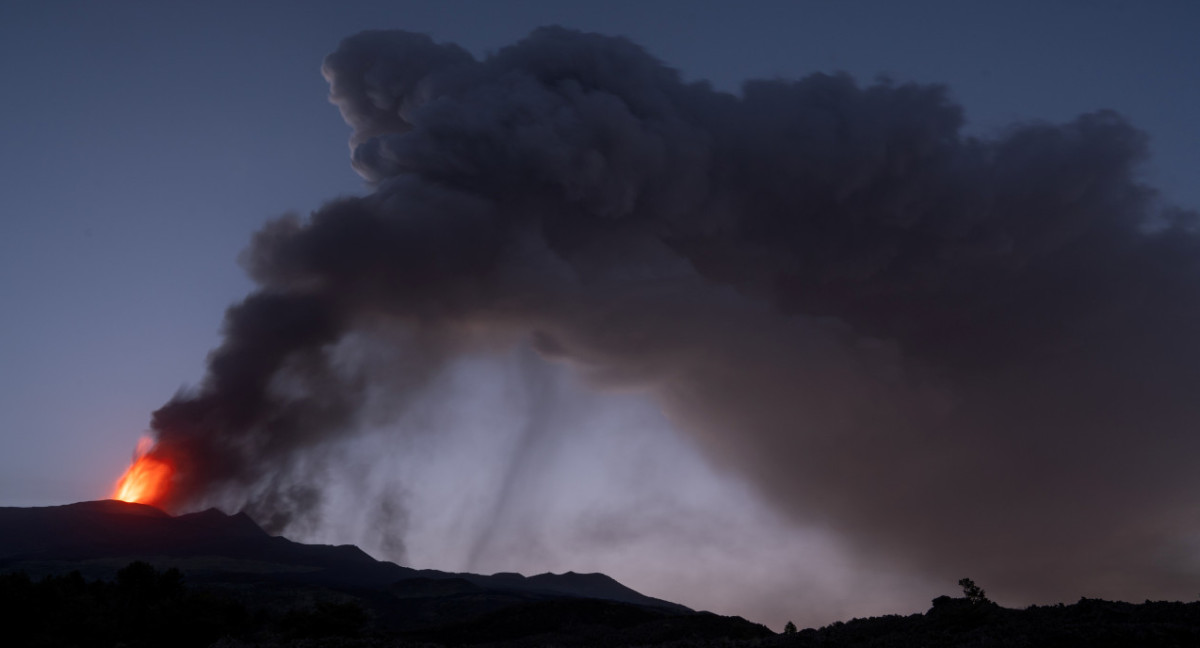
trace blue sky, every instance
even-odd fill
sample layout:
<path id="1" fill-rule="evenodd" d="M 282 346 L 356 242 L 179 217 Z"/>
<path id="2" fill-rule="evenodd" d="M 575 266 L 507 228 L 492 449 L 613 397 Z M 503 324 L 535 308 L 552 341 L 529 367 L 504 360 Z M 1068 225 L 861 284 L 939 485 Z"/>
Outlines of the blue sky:
<path id="1" fill-rule="evenodd" d="M 883 73 L 897 80 L 946 83 L 967 112 L 968 131 L 984 136 L 1025 120 L 1063 121 L 1093 109 L 1113 108 L 1149 133 L 1152 155 L 1145 178 L 1171 202 L 1200 207 L 1200 62 L 1200 6 L 1192 2 L 642 2 L 117 2 L 113 3 L 9 2 L 0 7 L 0 71 L 6 83 L 0 110 L 0 446 L 0 505 L 47 505 L 103 497 L 125 464 L 152 411 L 202 374 L 205 355 L 217 342 L 223 309 L 252 288 L 235 259 L 264 220 L 289 211 L 307 213 L 334 196 L 365 191 L 348 164 L 347 129 L 328 101 L 318 66 L 342 38 L 363 29 L 402 28 L 460 44 L 479 57 L 512 42 L 539 25 L 554 24 L 628 37 L 691 78 L 735 93 L 743 79 L 799 77 L 813 72 L 845 70 L 866 82 Z"/>

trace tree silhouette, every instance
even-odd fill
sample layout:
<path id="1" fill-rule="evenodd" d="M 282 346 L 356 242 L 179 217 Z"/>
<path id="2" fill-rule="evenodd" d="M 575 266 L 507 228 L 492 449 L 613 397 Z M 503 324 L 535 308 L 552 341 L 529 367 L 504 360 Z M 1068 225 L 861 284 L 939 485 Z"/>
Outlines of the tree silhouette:
<path id="1" fill-rule="evenodd" d="M 797 628 L 793 622 L 789 620 L 784 627 L 783 634 L 794 634 L 797 632 Z"/>
<path id="2" fill-rule="evenodd" d="M 976 605 L 990 603 L 985 594 L 984 590 L 975 584 L 973 580 L 968 578 L 963 578 L 958 581 L 958 585 L 962 587 L 963 593 L 969 602 Z"/>

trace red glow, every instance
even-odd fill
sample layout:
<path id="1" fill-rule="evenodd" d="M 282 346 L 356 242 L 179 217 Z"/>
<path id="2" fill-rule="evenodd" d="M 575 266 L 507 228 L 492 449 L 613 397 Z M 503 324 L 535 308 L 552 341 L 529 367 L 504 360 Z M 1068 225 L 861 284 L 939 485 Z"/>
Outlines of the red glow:
<path id="1" fill-rule="evenodd" d="M 165 498 L 172 477 L 175 471 L 173 465 L 159 457 L 152 456 L 151 452 L 154 448 L 154 442 L 146 437 L 139 441 L 132 464 L 118 481 L 112 495 L 113 499 L 129 502 L 155 505 Z"/>

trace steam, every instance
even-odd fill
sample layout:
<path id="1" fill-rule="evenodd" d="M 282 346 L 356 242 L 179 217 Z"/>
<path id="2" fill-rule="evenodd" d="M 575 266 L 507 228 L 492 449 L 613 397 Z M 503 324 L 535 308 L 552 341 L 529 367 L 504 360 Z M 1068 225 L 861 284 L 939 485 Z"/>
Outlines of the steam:
<path id="1" fill-rule="evenodd" d="M 797 523 L 832 530 L 862 555 L 950 582 L 968 574 L 1001 598 L 1192 596 L 1197 579 L 1196 547 L 1185 544 L 1198 509 L 1200 438 L 1200 259 L 1195 212 L 1165 207 L 1137 175 L 1147 138 L 1111 111 L 1086 114 L 1066 124 L 1023 124 L 989 140 L 964 137 L 962 112 L 942 87 L 883 82 L 863 87 L 847 76 L 814 75 L 797 81 L 752 81 L 737 98 L 680 76 L 625 39 L 545 28 L 481 61 L 460 48 L 406 32 L 365 32 L 345 40 L 323 65 L 333 100 L 350 126 L 353 166 L 375 189 L 369 196 L 335 200 L 310 216 L 276 219 L 257 233 L 243 259 L 259 289 L 227 312 L 224 343 L 212 354 L 204 381 L 154 413 L 159 453 L 179 465 L 173 509 L 231 496 L 275 530 L 301 524 L 321 497 L 315 463 L 333 441 L 395 416 L 456 357 L 531 343 L 542 360 L 570 365 L 593 386 L 645 391 L 716 464 L 740 474 L 767 500 Z M 546 421 L 532 414 L 526 436 L 535 441 Z M 388 499 L 380 509 L 399 520 L 400 505 Z"/>

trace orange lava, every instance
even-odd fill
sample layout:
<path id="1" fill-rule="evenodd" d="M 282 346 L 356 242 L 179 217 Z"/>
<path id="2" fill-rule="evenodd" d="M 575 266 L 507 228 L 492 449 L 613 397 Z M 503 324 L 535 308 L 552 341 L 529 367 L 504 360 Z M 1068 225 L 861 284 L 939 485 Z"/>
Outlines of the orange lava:
<path id="1" fill-rule="evenodd" d="M 149 438 L 143 438 L 139 442 L 132 464 L 118 481 L 112 495 L 113 499 L 129 502 L 156 505 L 166 496 L 175 469 L 172 465 L 160 458 L 151 455 L 154 444 Z"/>

